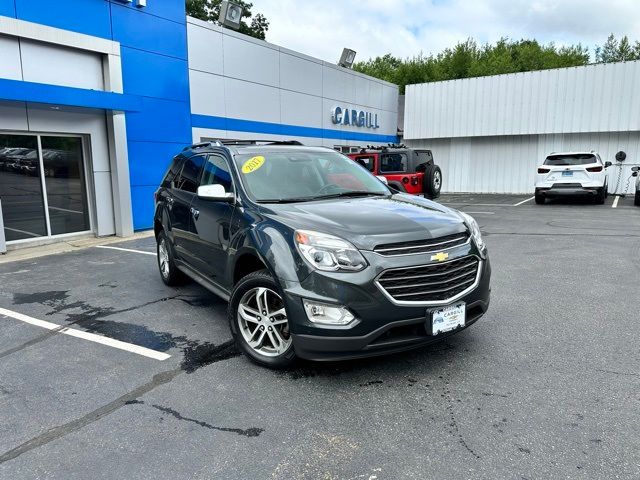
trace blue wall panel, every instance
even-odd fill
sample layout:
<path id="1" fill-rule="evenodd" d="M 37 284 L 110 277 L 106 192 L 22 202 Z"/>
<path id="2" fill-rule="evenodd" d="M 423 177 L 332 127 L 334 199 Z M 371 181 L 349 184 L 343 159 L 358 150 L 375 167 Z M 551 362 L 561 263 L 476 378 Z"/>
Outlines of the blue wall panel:
<path id="1" fill-rule="evenodd" d="M 184 74 L 187 68 L 187 61 L 121 46 L 124 89 L 129 94 L 185 101 L 189 98 L 189 89 L 188 76 Z"/>
<path id="2" fill-rule="evenodd" d="M 15 9 L 15 0 L 0 0 L 0 15 L 11 17 L 15 17 L 16 14 Z"/>
<path id="3" fill-rule="evenodd" d="M 129 8 L 133 10 L 141 11 L 145 13 L 160 17 L 184 24 L 186 23 L 185 2 L 161 0 L 149 0 L 146 7 L 136 7 L 136 0 L 133 0 L 130 4 L 125 4 L 125 8 Z M 123 3 L 118 0 L 109 0 L 112 4 L 122 6 Z"/>
<path id="4" fill-rule="evenodd" d="M 130 177 L 132 186 L 158 186 L 172 158 L 182 150 L 185 144 L 150 142 L 140 142 L 130 141 L 128 145 L 129 158 L 135 158 L 135 162 L 130 162 Z"/>
<path id="5" fill-rule="evenodd" d="M 132 204 L 134 205 L 133 212 L 133 225 L 135 230 L 139 230 L 152 228 L 153 224 L 154 206 L 154 193 L 158 186 L 132 186 L 131 190 Z"/>
<path id="6" fill-rule="evenodd" d="M 191 143 L 191 132 L 189 119 L 190 111 L 188 103 L 153 98 L 143 97 L 141 111 L 126 114 L 127 126 L 127 136 L 129 141 Z"/>
<path id="7" fill-rule="evenodd" d="M 112 3 L 112 28 L 114 40 L 119 41 L 122 45 L 160 54 L 186 59 L 187 55 L 186 24 L 181 24 L 145 13 L 142 9 L 134 9 Z"/>
<path id="8" fill-rule="evenodd" d="M 28 21 L 63 29 L 74 31 L 104 38 L 111 38 L 110 3 L 106 0 L 15 0 L 17 18 Z M 8 0 L 0 0 L 1 3 Z"/>

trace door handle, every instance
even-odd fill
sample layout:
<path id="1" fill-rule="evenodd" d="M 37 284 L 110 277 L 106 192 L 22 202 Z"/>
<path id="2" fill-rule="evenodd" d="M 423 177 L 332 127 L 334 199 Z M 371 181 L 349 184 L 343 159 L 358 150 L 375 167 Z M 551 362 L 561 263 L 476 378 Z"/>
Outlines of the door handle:
<path id="1" fill-rule="evenodd" d="M 197 220 L 199 216 L 200 211 L 196 209 L 192 207 L 191 206 L 190 211 L 193 216 L 195 220 Z"/>

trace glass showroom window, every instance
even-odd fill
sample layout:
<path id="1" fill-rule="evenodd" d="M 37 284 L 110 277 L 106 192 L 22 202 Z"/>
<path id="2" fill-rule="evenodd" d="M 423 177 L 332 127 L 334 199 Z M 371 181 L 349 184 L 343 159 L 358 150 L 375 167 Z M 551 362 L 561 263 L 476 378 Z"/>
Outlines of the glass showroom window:
<path id="1" fill-rule="evenodd" d="M 86 183 L 82 150 L 82 138 L 70 136 L 48 136 L 5 134 L 0 134 L 0 197 L 4 222 L 6 241 L 12 241 L 87 231 L 90 229 Z"/>

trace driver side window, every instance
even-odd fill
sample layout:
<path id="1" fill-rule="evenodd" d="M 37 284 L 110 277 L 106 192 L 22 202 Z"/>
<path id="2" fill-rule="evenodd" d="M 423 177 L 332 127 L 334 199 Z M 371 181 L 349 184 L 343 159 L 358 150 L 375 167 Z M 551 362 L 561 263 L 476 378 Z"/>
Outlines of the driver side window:
<path id="1" fill-rule="evenodd" d="M 200 185 L 203 186 L 217 184 L 224 186 L 226 192 L 229 193 L 234 191 L 233 187 L 233 183 L 228 163 L 223 157 L 216 155 L 210 155 L 205 165 Z"/>

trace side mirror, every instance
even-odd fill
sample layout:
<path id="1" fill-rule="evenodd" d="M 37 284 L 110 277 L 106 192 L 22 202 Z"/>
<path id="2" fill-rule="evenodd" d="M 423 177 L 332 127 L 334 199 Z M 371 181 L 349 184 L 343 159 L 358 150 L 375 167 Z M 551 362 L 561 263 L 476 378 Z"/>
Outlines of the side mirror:
<path id="1" fill-rule="evenodd" d="M 634 172 L 639 172 L 640 170 L 640 166 L 635 166 L 631 168 L 631 171 Z"/>
<path id="2" fill-rule="evenodd" d="M 377 175 L 376 178 L 386 185 L 388 185 L 388 181 L 386 177 L 385 176 Z"/>
<path id="3" fill-rule="evenodd" d="M 217 184 L 211 185 L 206 185 L 198 187 L 197 192 L 198 197 L 202 199 L 225 202 L 233 202 L 235 197 L 233 193 L 226 192 L 224 186 Z"/>
<path id="4" fill-rule="evenodd" d="M 608 161 L 606 161 L 604 165 L 604 168 L 608 168 L 608 167 L 612 166 L 612 162 Z"/>

